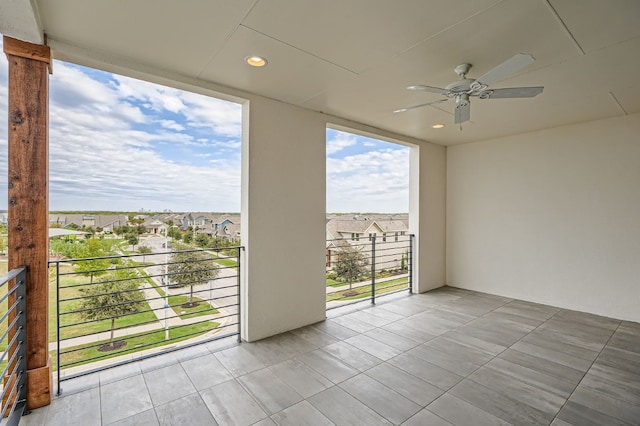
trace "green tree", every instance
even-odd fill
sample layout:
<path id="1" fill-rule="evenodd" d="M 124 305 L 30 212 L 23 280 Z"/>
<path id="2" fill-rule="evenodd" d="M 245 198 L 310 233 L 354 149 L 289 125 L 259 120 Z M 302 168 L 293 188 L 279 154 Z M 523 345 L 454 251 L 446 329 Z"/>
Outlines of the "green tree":
<path id="1" fill-rule="evenodd" d="M 193 234 L 189 232 L 189 233 L 184 234 L 182 240 L 183 238 L 183 242 L 187 244 L 191 244 L 193 240 Z"/>
<path id="2" fill-rule="evenodd" d="M 6 246 L 4 237 L 2 236 L 0 236 L 0 254 L 4 255 L 5 253 Z"/>
<path id="3" fill-rule="evenodd" d="M 367 266 L 369 263 L 365 255 L 355 247 L 348 246 L 341 249 L 337 254 L 337 259 L 334 268 L 334 272 L 336 275 L 349 283 L 349 288 L 351 291 L 353 282 L 358 280 L 367 273 Z"/>
<path id="4" fill-rule="evenodd" d="M 84 244 L 77 244 L 71 251 L 73 257 L 79 259 L 75 261 L 75 270 L 83 275 L 90 277 L 90 283 L 93 283 L 94 277 L 103 275 L 107 272 L 106 270 L 110 265 L 109 260 L 99 258 L 110 254 L 104 250 L 102 242 L 94 238 L 86 240 Z"/>
<path id="5" fill-rule="evenodd" d="M 206 247 L 210 247 L 210 242 L 211 238 L 208 235 L 204 234 L 198 234 L 195 239 L 195 243 L 199 246 L 204 248 Z"/>
<path id="6" fill-rule="evenodd" d="M 133 248 L 135 251 L 135 245 L 137 245 L 139 241 L 139 235 L 133 231 L 125 236 L 126 240 Z"/>
<path id="7" fill-rule="evenodd" d="M 193 300 L 193 289 L 194 285 L 205 284 L 219 275 L 218 266 L 210 256 L 201 251 L 181 251 L 172 254 L 170 263 L 168 267 L 169 278 L 172 282 L 171 286 L 181 287 L 190 286 L 190 291 L 187 302 L 183 307 L 192 307 L 198 305 Z"/>
<path id="8" fill-rule="evenodd" d="M 167 234 L 169 235 L 167 236 L 175 240 L 179 240 L 183 237 L 182 236 L 180 232 L 179 229 L 172 227 L 170 227 Z"/>
<path id="9" fill-rule="evenodd" d="M 116 349 L 114 340 L 115 320 L 126 315 L 137 313 L 142 309 L 145 300 L 143 295 L 139 288 L 141 281 L 140 277 L 132 269 L 117 269 L 113 271 L 112 276 L 108 282 L 97 284 L 80 290 L 85 298 L 80 302 L 81 313 L 82 317 L 87 320 L 111 320 L 109 344 L 104 348 L 108 350 Z"/>
<path id="10" fill-rule="evenodd" d="M 152 249 L 150 247 L 143 245 L 142 245 L 138 247 L 138 252 L 142 254 L 143 254 L 143 262 L 147 261 L 146 260 L 146 254 L 152 253 Z"/>

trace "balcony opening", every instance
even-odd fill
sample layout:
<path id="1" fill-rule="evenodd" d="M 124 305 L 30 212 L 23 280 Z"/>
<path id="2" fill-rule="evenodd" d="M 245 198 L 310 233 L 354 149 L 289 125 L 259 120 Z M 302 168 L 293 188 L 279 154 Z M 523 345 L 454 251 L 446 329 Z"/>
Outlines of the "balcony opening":
<path id="1" fill-rule="evenodd" d="M 327 163 L 326 261 L 327 309 L 334 308 L 363 301 L 375 302 L 377 296 L 404 291 L 411 288 L 411 260 L 413 239 L 409 232 L 409 147 L 346 131 L 327 128 Z"/>
<path id="2" fill-rule="evenodd" d="M 54 379 L 63 380 L 202 341 L 239 334 L 240 214 L 242 105 L 229 101 L 56 60 L 50 77 L 49 132 L 49 224 L 50 228 L 49 345 L 54 367 Z M 0 274 L 7 273 L 7 121 L 0 119 Z M 0 116 L 7 117 L 7 57 L 0 54 Z"/>

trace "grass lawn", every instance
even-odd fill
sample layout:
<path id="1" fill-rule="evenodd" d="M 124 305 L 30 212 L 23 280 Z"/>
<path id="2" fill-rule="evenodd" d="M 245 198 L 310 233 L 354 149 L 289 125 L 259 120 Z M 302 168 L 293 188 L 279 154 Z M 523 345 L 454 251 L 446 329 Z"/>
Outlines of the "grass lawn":
<path id="1" fill-rule="evenodd" d="M 81 300 L 63 300 L 82 296 L 81 285 L 88 283 L 88 278 L 80 275 L 62 275 L 61 280 L 61 287 L 74 286 L 78 287 L 60 288 L 60 306 L 62 315 L 60 317 L 60 334 L 63 339 L 110 330 L 111 320 L 106 320 L 84 323 L 88 320 L 83 319 L 80 313 L 68 313 L 81 309 Z M 115 320 L 116 329 L 135 325 L 152 323 L 158 320 L 148 303 L 144 302 L 139 313 L 124 316 Z M 51 267 L 50 274 L 49 297 L 49 342 L 55 342 L 57 338 L 56 333 L 56 316 L 57 312 L 56 295 L 55 269 Z M 73 271 L 73 267 L 69 265 L 60 265 L 60 273 L 68 273 Z"/>
<path id="2" fill-rule="evenodd" d="M 327 301 L 338 300 L 343 300 L 345 301 L 354 300 L 371 297 L 371 285 L 359 287 L 348 290 L 327 294 Z M 408 278 L 404 277 L 376 284 L 376 295 L 379 295 L 408 287 Z"/>
<path id="3" fill-rule="evenodd" d="M 117 339 L 115 340 L 124 340 L 128 343 L 124 348 L 106 352 L 102 352 L 98 351 L 99 345 L 109 342 L 108 340 L 92 343 L 90 348 L 83 348 L 87 345 L 66 348 L 61 351 L 61 364 L 65 367 L 72 367 L 127 354 L 139 351 L 153 348 L 173 343 L 191 338 L 197 335 L 217 328 L 220 323 L 207 321 L 207 322 L 200 323 L 184 326 L 171 327 L 169 331 L 170 342 L 165 341 L 165 330 L 162 328 L 152 332 L 136 334 Z M 51 351 L 54 367 L 57 372 L 57 351 Z"/>
<path id="4" fill-rule="evenodd" d="M 229 258 L 224 258 L 220 259 L 214 259 L 216 263 L 217 263 L 224 267 L 235 267 L 237 266 L 237 262 L 235 259 Z"/>
<path id="5" fill-rule="evenodd" d="M 326 285 L 332 287 L 337 287 L 345 285 L 348 285 L 348 283 L 334 280 L 329 278 L 327 278 L 326 281 Z"/>
<path id="6" fill-rule="evenodd" d="M 185 308 L 181 306 L 187 302 L 187 296 L 179 295 L 169 296 L 169 306 L 173 309 L 174 313 L 184 320 L 190 318 L 207 315 L 217 314 L 219 311 L 206 302 L 201 298 L 194 296 L 193 301 L 201 305 L 189 308 Z M 144 270 L 139 269 L 140 273 L 146 280 L 156 291 L 161 297 L 165 297 L 165 292 Z"/>

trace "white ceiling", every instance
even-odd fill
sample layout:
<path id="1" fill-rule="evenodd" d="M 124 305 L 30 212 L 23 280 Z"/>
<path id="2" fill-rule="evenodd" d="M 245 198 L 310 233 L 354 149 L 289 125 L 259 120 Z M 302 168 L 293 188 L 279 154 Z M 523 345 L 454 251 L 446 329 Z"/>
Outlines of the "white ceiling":
<path id="1" fill-rule="evenodd" d="M 589 120 L 640 112 L 640 84 L 637 76 L 640 63 L 640 1 L 634 0 L 301 0 L 34 0 L 41 28 L 51 42 L 56 57 L 65 58 L 64 46 L 74 46 L 125 64 L 132 62 L 167 73 L 174 73 L 273 98 L 409 136 L 448 145 L 486 139 Z M 405 91 L 407 85 L 422 84 L 443 87 L 457 78 L 452 68 L 465 61 L 473 65 L 468 77 L 477 77 L 517 53 L 530 53 L 538 60 L 506 81 L 496 83 L 492 88 L 545 85 L 544 93 L 532 99 L 472 100 L 471 121 L 460 129 L 453 125 L 453 101 L 393 115 L 392 110 L 441 98 L 435 93 Z M 250 69 L 242 59 L 256 53 L 269 59 L 267 68 Z M 7 35 L 18 31 L 0 19 L 0 29 Z M 446 128 L 434 131 L 431 125 L 444 122 Z M 26 2 L 7 0 L 9 5 Z"/>

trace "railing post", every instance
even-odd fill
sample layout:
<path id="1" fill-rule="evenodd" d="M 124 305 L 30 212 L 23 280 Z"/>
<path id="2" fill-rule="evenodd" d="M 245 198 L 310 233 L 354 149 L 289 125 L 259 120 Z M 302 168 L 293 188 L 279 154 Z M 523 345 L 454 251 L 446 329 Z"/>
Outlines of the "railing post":
<path id="1" fill-rule="evenodd" d="M 18 319 L 16 325 L 19 334 L 17 350 L 17 361 L 19 364 L 18 375 L 19 379 L 17 385 L 18 392 L 17 397 L 18 404 L 26 405 L 27 389 L 26 379 L 27 373 L 27 304 L 26 277 L 27 273 L 25 267 L 16 278 L 16 298 L 18 302 L 17 309 Z"/>
<path id="2" fill-rule="evenodd" d="M 408 273 L 409 285 L 409 293 L 412 294 L 414 293 L 413 284 L 413 251 L 414 239 L 415 235 L 410 233 L 409 238 L 409 247 L 407 263 L 408 263 L 408 269 L 409 275 Z"/>
<path id="3" fill-rule="evenodd" d="M 57 395 L 60 396 L 62 392 L 61 385 L 61 380 L 60 376 L 61 368 L 60 357 L 61 347 L 60 340 L 61 342 L 60 329 L 60 308 L 61 310 L 60 301 L 60 263 L 58 260 L 56 263 L 56 325 L 57 331 L 56 335 L 57 341 L 57 355 L 56 353 L 57 361 Z"/>
<path id="4" fill-rule="evenodd" d="M 375 267 L 376 245 L 376 236 L 374 235 L 372 239 L 371 258 L 371 303 L 375 305 L 375 273 L 376 267 Z"/>
<path id="5" fill-rule="evenodd" d="M 245 249 L 242 247 L 238 247 L 237 250 L 237 298 L 237 313 L 238 321 L 237 319 L 238 329 L 238 342 L 240 343 L 242 342 L 241 331 L 241 250 Z"/>

